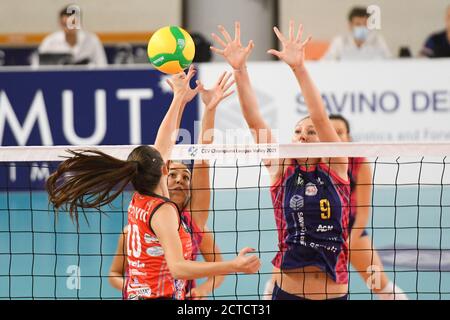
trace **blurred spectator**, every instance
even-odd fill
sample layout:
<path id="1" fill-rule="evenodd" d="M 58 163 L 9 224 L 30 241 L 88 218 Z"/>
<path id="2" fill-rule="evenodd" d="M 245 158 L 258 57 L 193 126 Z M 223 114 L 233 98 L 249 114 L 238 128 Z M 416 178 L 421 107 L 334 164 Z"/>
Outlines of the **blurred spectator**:
<path id="1" fill-rule="evenodd" d="M 407 46 L 402 46 L 401 48 L 400 46 L 399 53 L 398 57 L 401 58 L 408 58 L 412 57 L 411 51 L 409 47 Z"/>
<path id="2" fill-rule="evenodd" d="M 362 7 L 355 7 L 350 12 L 348 17 L 350 32 L 344 35 L 336 36 L 332 41 L 323 59 L 334 60 L 352 60 L 375 59 L 381 59 L 390 58 L 392 55 L 385 41 L 381 35 L 374 31 L 369 30 L 367 26 L 368 14 L 366 8 Z"/>
<path id="3" fill-rule="evenodd" d="M 5 64 L 5 52 L 2 50 L 0 50 L 0 66 L 6 65 Z"/>
<path id="4" fill-rule="evenodd" d="M 92 64 L 98 66 L 103 66 L 107 65 L 107 58 L 103 47 L 99 39 L 96 35 L 78 28 L 73 23 L 70 27 L 70 22 L 77 18 L 74 12 L 70 12 L 69 7 L 66 7 L 60 11 L 59 20 L 62 30 L 52 33 L 45 38 L 39 47 L 38 50 L 39 55 L 44 54 L 70 54 L 72 59 L 69 63 L 72 64 Z M 37 64 L 39 63 L 38 59 L 34 59 L 33 64 Z"/>
<path id="5" fill-rule="evenodd" d="M 425 44 L 420 53 L 423 57 L 424 56 L 432 58 L 437 58 L 450 57 L 450 4 L 446 11 L 446 28 L 444 31 L 432 34 L 426 41 Z"/>
<path id="6" fill-rule="evenodd" d="M 118 44 L 116 47 L 116 54 L 115 54 L 113 63 L 116 64 L 134 64 L 134 60 L 133 49 L 132 45 L 128 43 L 121 43 L 123 44 Z"/>
<path id="7" fill-rule="evenodd" d="M 193 39 L 195 46 L 196 50 L 194 60 L 195 63 L 206 62 L 210 62 L 212 58 L 212 55 L 210 47 L 213 44 L 207 40 L 201 33 L 193 32 L 191 35 Z"/>

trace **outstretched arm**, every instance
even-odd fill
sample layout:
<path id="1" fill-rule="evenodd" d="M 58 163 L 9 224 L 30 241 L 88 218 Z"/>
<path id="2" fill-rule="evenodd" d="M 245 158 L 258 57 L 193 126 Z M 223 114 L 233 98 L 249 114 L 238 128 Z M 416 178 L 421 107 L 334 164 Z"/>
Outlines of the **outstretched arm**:
<path id="1" fill-rule="evenodd" d="M 224 58 L 233 69 L 241 108 L 243 115 L 256 143 L 276 143 L 276 140 L 272 133 L 271 129 L 264 120 L 260 111 L 255 92 L 251 84 L 246 64 L 249 56 L 254 46 L 253 41 L 249 41 L 247 46 L 243 47 L 241 43 L 241 39 L 240 22 L 235 22 L 235 35 L 234 40 L 223 26 L 219 26 L 219 30 L 225 40 L 213 33 L 212 36 L 214 39 L 223 49 L 219 49 L 215 47 L 211 47 L 212 51 L 224 57 Z M 283 166 L 280 165 L 280 160 L 265 160 L 264 163 L 268 169 L 271 176 L 272 181 L 277 180 L 282 171 Z"/>
<path id="2" fill-rule="evenodd" d="M 290 66 L 298 82 L 308 108 L 309 114 L 314 125 L 321 142 L 341 142 L 329 118 L 321 96 L 310 75 L 305 66 L 305 49 L 311 38 L 310 36 L 302 43 L 303 25 L 300 25 L 296 37 L 294 37 L 294 22 L 290 20 L 289 29 L 289 37 L 287 38 L 281 33 L 277 27 L 274 27 L 274 31 L 282 44 L 282 52 L 272 49 L 267 52 L 273 54 Z M 347 180 L 347 158 L 334 158 L 330 165 L 341 177 Z"/>
<path id="3" fill-rule="evenodd" d="M 172 102 L 159 128 L 155 143 L 155 147 L 160 153 L 164 161 L 169 160 L 172 150 L 177 138 L 179 126 L 181 119 L 181 113 L 184 109 L 186 98 L 190 90 L 190 81 L 196 72 L 192 65 L 191 66 L 187 75 L 183 72 L 172 76 L 171 80 L 168 80 L 168 83 L 171 87 L 174 93 Z"/>
<path id="4" fill-rule="evenodd" d="M 198 93 L 200 89 L 200 85 L 199 87 L 198 82 L 197 80 L 197 86 L 194 88 L 190 88 L 190 85 L 185 95 L 178 113 L 177 122 L 177 127 L 176 125 L 177 130 L 179 129 L 184 111 L 187 104 L 192 101 Z M 189 70 L 193 70 L 194 76 L 196 72 L 196 71 L 193 65 L 191 65 L 189 69 Z M 168 85 L 172 87 L 170 82 L 168 80 Z"/>
<path id="5" fill-rule="evenodd" d="M 164 204 L 156 211 L 150 223 L 164 251 L 165 258 L 168 267 L 173 277 L 177 279 L 182 279 L 189 280 L 220 275 L 237 272 L 254 273 L 260 268 L 260 261 L 258 257 L 254 255 L 245 256 L 246 254 L 255 251 L 250 248 L 243 248 L 237 257 L 231 261 L 211 262 L 204 262 L 184 260 L 182 244 L 178 233 L 179 223 L 179 216 L 175 208 L 171 205 Z"/>
<path id="6" fill-rule="evenodd" d="M 352 208 L 356 213 L 355 221 L 351 232 L 350 239 L 350 248 L 352 248 L 352 242 L 356 242 L 360 237 L 367 225 L 370 215 L 372 191 L 372 171 L 368 163 L 362 162 L 357 178 L 355 189 L 356 199 L 357 208 Z M 361 161 L 367 161 L 366 159 Z"/>
<path id="7" fill-rule="evenodd" d="M 214 130 L 216 109 L 220 102 L 235 92 L 233 91 L 228 92 L 235 81 L 230 81 L 231 73 L 224 72 L 220 77 L 213 88 L 209 90 L 205 89 L 201 82 L 197 81 L 202 101 L 205 107 L 198 142 L 200 144 L 211 144 L 214 139 Z M 209 164 L 209 160 L 199 160 L 195 162 L 192 174 L 190 211 L 195 223 L 203 230 L 208 218 L 210 203 L 210 191 Z"/>
<path id="8" fill-rule="evenodd" d="M 236 82 L 241 107 L 243 115 L 251 131 L 254 138 L 257 143 L 274 143 L 276 142 L 271 133 L 271 130 L 264 120 L 260 112 L 255 92 L 252 87 L 246 65 L 248 58 L 254 46 L 253 41 L 249 41 L 247 46 L 243 47 L 241 43 L 240 28 L 240 22 L 235 22 L 235 35 L 234 40 L 223 26 L 218 27 L 225 40 L 213 33 L 211 37 L 224 49 L 219 49 L 215 47 L 211 47 L 212 51 L 224 57 L 224 58 L 233 69 Z"/>

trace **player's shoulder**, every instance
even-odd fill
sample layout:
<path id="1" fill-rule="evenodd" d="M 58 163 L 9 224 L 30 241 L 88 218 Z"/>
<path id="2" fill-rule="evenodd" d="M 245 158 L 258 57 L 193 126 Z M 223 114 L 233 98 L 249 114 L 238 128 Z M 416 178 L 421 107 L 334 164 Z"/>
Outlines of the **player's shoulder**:
<path id="1" fill-rule="evenodd" d="M 437 43 L 442 41 L 445 40 L 446 40 L 447 36 L 445 31 L 441 31 L 433 33 L 427 38 L 427 42 Z"/>
<path id="2" fill-rule="evenodd" d="M 65 41 L 64 35 L 63 31 L 58 31 L 51 33 L 44 37 L 39 47 L 39 51 L 44 51 L 53 49 L 54 46 L 61 43 Z"/>
<path id="3" fill-rule="evenodd" d="M 364 157 L 352 157 L 348 158 L 349 160 L 349 165 L 360 165 L 366 163 L 368 163 L 368 159 Z"/>
<path id="4" fill-rule="evenodd" d="M 130 205 L 134 207 L 140 208 L 150 212 L 161 205 L 170 200 L 164 197 L 154 194 L 156 195 L 146 195 L 135 192 L 133 195 Z"/>

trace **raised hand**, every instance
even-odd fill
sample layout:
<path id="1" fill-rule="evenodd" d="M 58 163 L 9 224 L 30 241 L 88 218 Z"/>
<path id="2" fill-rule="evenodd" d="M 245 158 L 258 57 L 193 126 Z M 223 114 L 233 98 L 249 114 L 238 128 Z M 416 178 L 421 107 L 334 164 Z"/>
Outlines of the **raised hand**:
<path id="1" fill-rule="evenodd" d="M 172 76 L 171 79 L 166 81 L 173 91 L 175 95 L 183 95 L 183 103 L 187 103 L 191 101 L 199 91 L 199 85 L 193 89 L 190 86 L 190 82 L 193 77 L 197 72 L 192 64 L 189 68 L 187 75 L 183 72 L 181 72 Z"/>
<path id="2" fill-rule="evenodd" d="M 224 57 L 233 69 L 238 70 L 245 66 L 246 61 L 252 50 L 254 46 L 253 40 L 250 40 L 247 47 L 243 47 L 241 43 L 240 34 L 240 23 L 235 21 L 235 36 L 233 40 L 230 35 L 227 31 L 223 26 L 219 25 L 218 28 L 225 40 L 225 41 L 213 32 L 212 34 L 213 39 L 224 49 L 219 49 L 215 47 L 211 46 L 210 49 L 214 52 Z"/>
<path id="3" fill-rule="evenodd" d="M 284 62 L 294 69 L 299 68 L 303 68 L 305 59 L 305 49 L 312 37 L 310 36 L 304 41 L 302 43 L 303 25 L 300 23 L 297 34 L 294 38 L 294 21 L 291 20 L 289 24 L 289 38 L 287 38 L 281 33 L 277 27 L 273 28 L 276 35 L 282 44 L 282 51 L 278 51 L 274 49 L 267 50 L 269 51 L 267 52 L 277 57 Z"/>
<path id="4" fill-rule="evenodd" d="M 261 265 L 260 260 L 257 256 L 253 255 L 246 255 L 247 253 L 254 252 L 255 250 L 251 248 L 245 247 L 247 248 L 242 249 L 239 254 L 234 260 L 236 266 L 236 270 L 239 272 L 248 273 L 254 273 L 258 271 Z"/>
<path id="5" fill-rule="evenodd" d="M 197 84 L 199 89 L 202 101 L 207 109 L 211 110 L 215 109 L 220 102 L 235 92 L 233 91 L 235 90 L 229 91 L 230 87 L 235 83 L 235 80 L 230 81 L 232 74 L 225 71 L 219 78 L 214 87 L 210 89 L 205 89 L 203 84 L 197 79 Z"/>

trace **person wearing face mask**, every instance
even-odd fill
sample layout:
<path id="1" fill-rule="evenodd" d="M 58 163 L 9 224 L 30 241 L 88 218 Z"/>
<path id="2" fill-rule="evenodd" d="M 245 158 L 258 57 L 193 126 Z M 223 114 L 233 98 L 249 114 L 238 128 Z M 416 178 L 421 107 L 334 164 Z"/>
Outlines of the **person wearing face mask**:
<path id="1" fill-rule="evenodd" d="M 327 51 L 322 59 L 329 60 L 357 60 L 380 59 L 384 59 L 391 58 L 392 55 L 383 37 L 379 33 L 372 31 L 367 27 L 368 15 L 366 8 L 362 7 L 355 7 L 350 11 L 348 19 L 350 31 L 347 34 L 336 36 L 332 41 Z"/>

